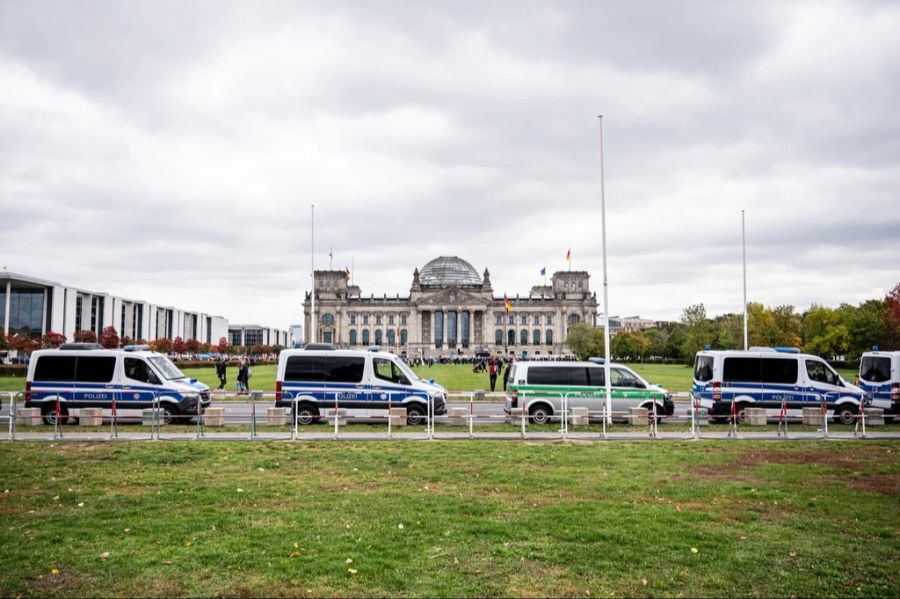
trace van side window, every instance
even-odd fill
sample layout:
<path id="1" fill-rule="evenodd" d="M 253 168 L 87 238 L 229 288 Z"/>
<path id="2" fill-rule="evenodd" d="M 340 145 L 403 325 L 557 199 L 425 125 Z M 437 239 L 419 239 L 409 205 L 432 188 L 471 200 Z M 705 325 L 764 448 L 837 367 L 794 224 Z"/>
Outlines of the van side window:
<path id="1" fill-rule="evenodd" d="M 585 386 L 588 386 L 587 368 L 583 367 L 533 367 L 528 369 L 528 384 L 533 385 Z"/>
<path id="2" fill-rule="evenodd" d="M 762 382 L 761 362 L 760 358 L 728 357 L 724 358 L 723 375 L 723 382 Z"/>
<path id="3" fill-rule="evenodd" d="M 812 381 L 820 382 L 835 385 L 840 385 L 834 372 L 823 363 L 815 360 L 806 360 L 806 366 L 808 378 Z"/>
<path id="4" fill-rule="evenodd" d="M 365 358 L 359 357 L 330 356 L 326 358 L 326 376 L 325 380 L 328 382 L 351 383 L 358 383 L 362 381 L 363 377 L 365 362 Z"/>
<path id="5" fill-rule="evenodd" d="M 125 376 L 131 380 L 152 384 L 160 384 L 160 380 L 143 359 L 131 358 L 126 357 L 124 360 L 124 368 Z"/>
<path id="6" fill-rule="evenodd" d="M 291 356 L 286 363 L 284 381 L 309 381 L 320 382 L 325 380 L 325 358 L 321 356 Z"/>
<path id="7" fill-rule="evenodd" d="M 701 382 L 707 382 L 713 379 L 713 370 L 714 356 L 697 356 L 695 361 L 694 374 L 694 379 Z"/>
<path id="8" fill-rule="evenodd" d="M 76 380 L 80 382 L 88 382 L 107 383 L 112 381 L 116 363 L 116 356 L 78 356 L 76 363 Z"/>
<path id="9" fill-rule="evenodd" d="M 764 383 L 783 384 L 793 384 L 797 383 L 798 367 L 796 359 L 777 359 L 767 358 L 762 360 L 762 379 Z"/>
<path id="10" fill-rule="evenodd" d="M 34 381 L 75 381 L 75 368 L 76 360 L 75 356 L 41 356 L 36 364 L 34 376 Z"/>
<path id="11" fill-rule="evenodd" d="M 374 373 L 376 378 L 399 384 L 409 384 L 408 380 L 394 363 L 390 360 L 382 358 L 373 358 Z"/>
<path id="12" fill-rule="evenodd" d="M 605 386 L 605 373 L 604 368 L 600 367 L 588 367 L 589 377 L 589 384 L 592 386 Z M 611 375 L 611 380 L 615 380 L 614 375 Z"/>

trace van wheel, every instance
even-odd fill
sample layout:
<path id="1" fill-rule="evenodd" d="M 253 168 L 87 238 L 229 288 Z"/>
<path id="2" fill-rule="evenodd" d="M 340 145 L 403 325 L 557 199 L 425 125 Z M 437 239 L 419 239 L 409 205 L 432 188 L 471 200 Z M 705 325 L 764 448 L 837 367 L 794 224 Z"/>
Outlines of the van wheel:
<path id="1" fill-rule="evenodd" d="M 55 404 L 45 405 L 44 404 L 41 409 L 42 419 L 45 425 L 52 426 L 56 423 L 57 416 L 56 411 Z M 59 424 L 64 426 L 68 421 L 68 410 L 64 405 L 60 405 L 59 410 Z"/>
<path id="2" fill-rule="evenodd" d="M 749 406 L 745 403 L 738 403 L 736 407 L 735 413 L 735 417 L 738 424 L 747 424 L 747 417 L 746 410 Z"/>
<path id="3" fill-rule="evenodd" d="M 545 424 L 549 422 L 552 416 L 552 410 L 546 404 L 540 404 L 533 406 L 529 409 L 530 421 L 535 424 Z"/>
<path id="4" fill-rule="evenodd" d="M 308 404 L 301 404 L 296 407 L 296 422 L 301 425 L 309 425 L 314 423 L 318 419 L 319 415 L 318 409 Z"/>
<path id="5" fill-rule="evenodd" d="M 858 412 L 856 406 L 845 404 L 836 409 L 835 414 L 835 419 L 836 423 L 847 425 L 852 425 L 856 423 Z"/>
<path id="6" fill-rule="evenodd" d="M 424 424 L 426 417 L 425 408 L 420 405 L 414 404 L 407 406 L 407 425 L 419 425 Z"/>
<path id="7" fill-rule="evenodd" d="M 160 419 L 160 424 L 165 425 L 169 425 L 177 423 L 177 419 L 179 415 L 177 409 L 173 406 L 164 404 L 161 408 Z"/>

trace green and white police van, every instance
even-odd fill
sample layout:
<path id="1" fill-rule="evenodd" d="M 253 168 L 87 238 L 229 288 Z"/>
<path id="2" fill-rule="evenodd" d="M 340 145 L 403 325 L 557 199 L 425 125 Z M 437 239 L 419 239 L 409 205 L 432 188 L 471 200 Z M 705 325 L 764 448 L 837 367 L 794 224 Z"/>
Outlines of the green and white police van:
<path id="1" fill-rule="evenodd" d="M 587 408 L 591 419 L 602 419 L 606 400 L 604 366 L 595 362 L 577 362 L 523 361 L 511 365 L 504 411 L 509 415 L 513 409 L 525 408 L 531 422 L 541 424 L 561 417 L 564 400 L 567 400 L 569 408 L 578 407 Z M 620 364 L 610 363 L 612 410 L 613 418 L 624 418 L 631 407 L 646 407 L 652 414 L 652 406 L 656 403 L 657 417 L 670 416 L 674 413 L 674 405 L 670 393 L 661 387 L 650 384 L 629 368 Z"/>

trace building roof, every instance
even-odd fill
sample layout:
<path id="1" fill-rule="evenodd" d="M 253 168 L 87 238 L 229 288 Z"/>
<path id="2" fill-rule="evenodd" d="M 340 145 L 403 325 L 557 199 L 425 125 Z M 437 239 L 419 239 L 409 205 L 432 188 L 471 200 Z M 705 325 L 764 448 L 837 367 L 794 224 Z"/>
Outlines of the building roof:
<path id="1" fill-rule="evenodd" d="M 456 256 L 440 256 L 430 261 L 422 267 L 420 274 L 420 283 L 422 287 L 440 287 L 452 285 L 467 286 L 482 286 L 482 280 L 475 268 L 468 262 Z"/>

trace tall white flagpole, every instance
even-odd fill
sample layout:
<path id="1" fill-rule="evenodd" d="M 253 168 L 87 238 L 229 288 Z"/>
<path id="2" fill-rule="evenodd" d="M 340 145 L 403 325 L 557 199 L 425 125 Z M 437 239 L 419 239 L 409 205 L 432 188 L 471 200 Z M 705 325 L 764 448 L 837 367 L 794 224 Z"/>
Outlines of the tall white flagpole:
<path id="1" fill-rule="evenodd" d="M 603 136 L 602 121 L 603 115 L 599 115 L 600 123 L 600 155 L 601 177 L 601 209 L 602 243 L 603 288 L 604 332 L 604 372 L 606 407 L 606 417 L 608 426 L 612 424 L 611 411 L 611 379 L 610 356 L 610 342 L 608 296 L 607 257 L 607 236 L 605 212 L 604 154 L 603 149 Z"/>
<path id="2" fill-rule="evenodd" d="M 314 235 L 314 204 L 311 204 L 311 304 L 310 327 L 310 343 L 316 343 L 316 338 L 315 292 L 315 284 Z"/>
<path id="3" fill-rule="evenodd" d="M 745 211 L 742 210 L 742 245 L 743 267 L 743 349 L 748 351 L 748 325 L 747 302 L 747 282 L 746 247 Z"/>

